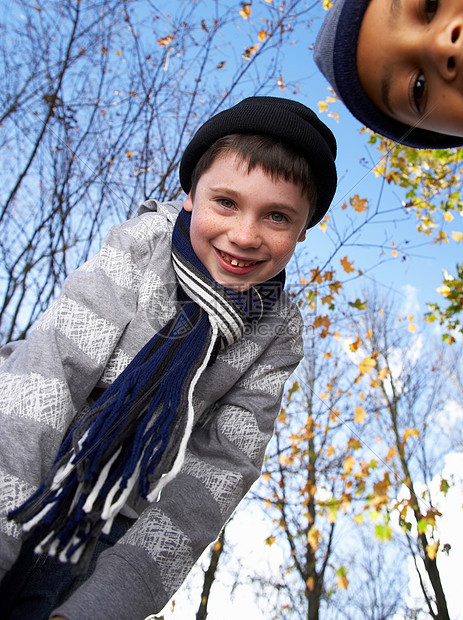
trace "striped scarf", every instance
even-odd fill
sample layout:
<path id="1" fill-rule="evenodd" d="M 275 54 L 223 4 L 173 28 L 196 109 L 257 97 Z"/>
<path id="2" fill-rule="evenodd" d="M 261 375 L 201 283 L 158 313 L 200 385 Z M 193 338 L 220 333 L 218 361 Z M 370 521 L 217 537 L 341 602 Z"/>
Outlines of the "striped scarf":
<path id="1" fill-rule="evenodd" d="M 283 288 L 285 276 L 283 271 L 272 279 L 241 294 L 225 287 L 213 280 L 194 252 L 189 235 L 191 215 L 183 209 L 179 214 L 172 236 L 172 262 L 179 284 L 180 310 L 143 348 L 64 440 L 48 476 L 38 490 L 22 505 L 10 513 L 9 517 L 22 524 L 25 534 L 32 534 L 37 541 L 36 552 L 59 557 L 60 561 L 75 563 L 77 573 L 85 570 L 101 533 L 109 533 L 114 519 L 138 485 L 138 495 L 151 502 L 157 499 L 162 488 L 177 475 L 183 463 L 187 445 L 194 424 L 193 393 L 198 379 L 220 349 L 237 341 L 242 335 L 246 325 L 259 320 L 275 304 Z"/>

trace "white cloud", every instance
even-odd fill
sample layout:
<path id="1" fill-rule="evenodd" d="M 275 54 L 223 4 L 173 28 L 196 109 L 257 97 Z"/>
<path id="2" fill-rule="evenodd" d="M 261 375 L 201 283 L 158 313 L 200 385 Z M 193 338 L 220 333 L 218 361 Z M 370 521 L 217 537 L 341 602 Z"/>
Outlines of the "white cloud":
<path id="1" fill-rule="evenodd" d="M 418 297 L 418 289 L 410 284 L 405 284 L 401 288 L 405 297 L 404 302 L 402 308 L 402 312 L 408 315 L 412 315 L 417 316 L 420 312 L 420 305 Z"/>

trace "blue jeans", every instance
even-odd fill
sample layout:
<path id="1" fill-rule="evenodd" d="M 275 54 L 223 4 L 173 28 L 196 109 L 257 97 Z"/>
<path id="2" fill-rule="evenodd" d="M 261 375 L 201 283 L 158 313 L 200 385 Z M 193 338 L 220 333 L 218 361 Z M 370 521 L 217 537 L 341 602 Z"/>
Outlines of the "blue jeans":
<path id="1" fill-rule="evenodd" d="M 19 556 L 12 568 L 5 577 L 0 585 L 0 620 L 48 620 L 50 613 L 61 604 L 93 573 L 98 556 L 101 552 L 115 544 L 129 528 L 133 524 L 133 520 L 120 515 L 114 521 L 110 534 L 101 536 L 91 560 L 88 571 L 82 575 L 73 575 L 71 565 L 63 563 L 52 557 L 35 555 L 33 551 L 34 544 L 28 540 L 24 543 Z"/>

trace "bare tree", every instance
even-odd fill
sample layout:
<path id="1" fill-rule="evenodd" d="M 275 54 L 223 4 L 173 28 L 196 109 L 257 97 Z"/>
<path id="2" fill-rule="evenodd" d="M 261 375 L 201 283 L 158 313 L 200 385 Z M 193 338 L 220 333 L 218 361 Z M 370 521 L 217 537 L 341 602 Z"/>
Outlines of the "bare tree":
<path id="1" fill-rule="evenodd" d="M 330 602 L 334 609 L 336 618 L 348 620 L 392 620 L 407 613 L 404 598 L 406 590 L 407 575 L 405 570 L 406 566 L 406 560 L 401 549 L 393 545 L 379 543 L 375 538 L 371 527 L 363 526 L 351 529 L 350 535 L 354 545 L 349 562 L 351 582 L 347 590 L 334 596 Z"/>
<path id="2" fill-rule="evenodd" d="M 381 300 L 370 290 L 365 296 L 368 301 L 358 330 L 364 352 L 372 362 L 373 376 L 368 391 L 370 410 L 374 415 L 375 425 L 387 451 L 384 462 L 387 466 L 381 488 L 382 499 L 377 497 L 377 507 L 387 507 L 387 511 L 396 514 L 403 531 L 408 551 L 414 561 L 428 615 L 444 620 L 450 619 L 438 564 L 439 539 L 435 525 L 441 515 L 433 498 L 432 481 L 442 470 L 443 457 L 450 449 L 450 445 L 441 434 L 435 433 L 439 426 L 439 417 L 443 415 L 449 387 L 443 368 L 443 359 L 447 351 L 441 348 L 433 350 L 428 341 L 426 349 L 411 316 L 401 318 L 391 300 Z"/>
<path id="3" fill-rule="evenodd" d="M 24 0 L 15 0 L 0 12 L 0 66 L 2 82 L 0 97 L 0 153 L 2 172 L 0 195 L 0 332 L 2 340 L 20 339 L 56 294 L 64 278 L 93 252 L 110 226 L 134 213 L 137 205 L 147 198 L 170 199 L 180 195 L 177 169 L 182 150 L 197 127 L 211 115 L 245 94 L 268 93 L 277 84 L 284 46 L 297 24 L 309 19 L 313 8 L 298 0 L 291 0 L 282 7 L 264 2 L 248 12 L 231 2 L 176 2 L 165 9 L 151 0 L 71 0 L 29 3 Z"/>
<path id="4" fill-rule="evenodd" d="M 352 390 L 354 378 L 337 339 L 324 334 L 325 324 L 316 313 L 307 317 L 307 325 L 313 326 L 306 338 L 305 357 L 297 371 L 295 380 L 289 390 L 280 415 L 264 472 L 265 483 L 258 494 L 274 524 L 274 534 L 267 540 L 268 544 L 277 543 L 285 548 L 284 573 L 279 583 L 272 581 L 270 586 L 278 596 L 280 606 L 288 617 L 305 617 L 309 620 L 318 620 L 329 601 L 333 591 L 347 587 L 347 569 L 343 561 L 344 551 L 340 542 L 346 532 L 347 521 L 340 518 L 342 514 L 354 514 L 355 491 L 363 485 L 362 478 L 354 479 L 350 462 L 358 445 L 353 428 L 355 424 Z M 330 320 L 336 322 L 336 313 L 332 310 Z"/>

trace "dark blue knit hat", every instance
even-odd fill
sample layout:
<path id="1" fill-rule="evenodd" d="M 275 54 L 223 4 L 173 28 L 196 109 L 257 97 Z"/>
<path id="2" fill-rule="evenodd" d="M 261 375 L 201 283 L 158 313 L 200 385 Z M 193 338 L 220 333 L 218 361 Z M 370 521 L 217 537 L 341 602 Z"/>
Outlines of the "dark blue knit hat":
<path id="1" fill-rule="evenodd" d="M 406 146 L 417 148 L 449 148 L 463 145 L 462 138 L 412 127 L 397 121 L 382 112 L 373 104 L 364 91 L 359 80 L 356 62 L 358 38 L 362 21 L 370 0 L 335 0 L 323 24 L 315 45 L 315 61 L 319 68 L 346 106 L 359 121 L 374 131 Z"/>
<path id="2" fill-rule="evenodd" d="M 182 187 L 187 194 L 190 190 L 193 170 L 201 157 L 217 140 L 231 134 L 259 134 L 271 136 L 291 147 L 308 161 L 312 171 L 317 191 L 317 202 L 315 210 L 308 224 L 308 228 L 315 226 L 325 215 L 331 203 L 336 189 L 337 181 L 335 162 L 337 147 L 335 138 L 331 131 L 317 116 L 313 111 L 301 103 L 296 101 L 277 97 L 258 96 L 246 98 L 234 106 L 217 114 L 204 123 L 195 134 L 185 150 L 181 160 L 179 174 Z"/>

